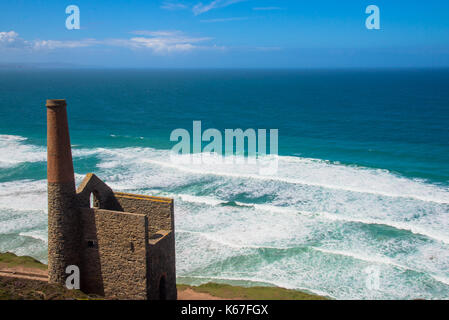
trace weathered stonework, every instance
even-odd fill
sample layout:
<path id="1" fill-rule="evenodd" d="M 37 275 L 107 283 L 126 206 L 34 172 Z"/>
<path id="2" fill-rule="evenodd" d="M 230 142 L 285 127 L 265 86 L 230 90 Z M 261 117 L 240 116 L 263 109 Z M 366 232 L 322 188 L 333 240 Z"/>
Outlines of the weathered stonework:
<path id="1" fill-rule="evenodd" d="M 175 255 L 169 254 L 175 250 L 175 246 L 174 231 L 161 230 L 151 235 L 149 240 L 148 259 L 149 272 L 147 276 L 148 286 L 148 291 L 149 299 L 160 299 L 175 300 L 177 297 L 176 282 Z"/>
<path id="2" fill-rule="evenodd" d="M 127 193 L 115 192 L 114 195 L 120 207 L 123 211 L 135 213 L 141 213 L 146 215 L 150 221 L 149 232 L 154 234 L 160 230 L 174 230 L 174 212 L 173 199 L 161 197 L 157 197 L 137 195 Z"/>
<path id="3" fill-rule="evenodd" d="M 177 299 L 175 259 L 174 216 L 173 199 L 114 192 L 111 188 L 93 174 L 88 174 L 75 192 L 75 186 L 65 100 L 47 100 L 48 135 L 48 205 L 49 281 L 56 283 L 65 284 L 66 275 L 65 270 L 68 265 L 77 265 L 80 269 L 81 290 L 87 293 L 96 293 L 112 299 Z"/>
<path id="4" fill-rule="evenodd" d="M 147 299 L 147 253 L 148 231 L 147 220 L 144 215 L 97 209 L 81 209 L 82 223 L 83 229 L 81 243 L 82 247 L 81 252 L 82 258 L 81 271 L 82 287 L 86 292 L 95 293 L 116 299 Z"/>
<path id="5" fill-rule="evenodd" d="M 65 268 L 70 265 L 79 265 L 80 261 L 78 248 L 80 232 L 79 223 L 79 214 L 76 201 L 74 183 L 48 183 L 48 257 L 49 279 L 50 283 L 58 283 L 65 284 L 66 275 Z"/>

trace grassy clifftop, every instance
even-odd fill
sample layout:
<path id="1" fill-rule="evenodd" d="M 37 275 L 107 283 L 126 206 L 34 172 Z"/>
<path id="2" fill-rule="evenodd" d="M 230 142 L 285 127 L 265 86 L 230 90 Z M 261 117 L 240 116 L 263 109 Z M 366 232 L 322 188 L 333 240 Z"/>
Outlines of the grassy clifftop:
<path id="1" fill-rule="evenodd" d="M 60 285 L 50 284 L 44 281 L 38 279 L 39 277 L 32 276 L 31 274 L 37 275 L 45 279 L 47 267 L 46 265 L 31 257 L 23 256 L 16 256 L 15 254 L 7 252 L 8 253 L 0 253 L 0 300 L 69 300 L 92 299 L 94 296 L 89 296 L 78 290 L 69 290 Z M 22 276 L 20 277 L 15 276 L 12 272 Z"/>
<path id="2" fill-rule="evenodd" d="M 24 279 L 0 276 L 0 300 L 84 300 L 93 299 L 94 297 L 85 294 L 78 290 L 69 290 L 60 285 L 50 284 L 49 283 L 37 280 Z"/>
<path id="3" fill-rule="evenodd" d="M 195 287 L 179 284 L 177 285 L 178 291 L 182 290 L 191 289 L 196 292 L 205 293 L 217 297 L 227 299 L 258 300 L 327 300 L 328 298 L 295 290 L 291 290 L 277 287 L 244 287 L 213 283 L 208 283 Z"/>
<path id="4" fill-rule="evenodd" d="M 294 290 L 290 290 L 276 287 L 247 287 L 233 286 L 224 284 L 208 283 L 200 286 L 191 286 L 180 284 L 177 285 L 178 293 L 188 291 L 201 294 L 208 299 L 218 298 L 223 299 L 260 300 L 323 300 L 327 298 Z M 47 300 L 56 299 L 60 300 L 83 299 L 95 299 L 100 297 L 87 295 L 78 290 L 68 290 L 62 286 L 47 283 L 47 282 L 29 279 L 22 279 L 4 276 L 0 275 L 0 300 L 20 300 L 24 299 L 29 300 Z M 43 271 L 47 270 L 47 266 L 33 258 L 24 256 L 17 256 L 12 253 L 0 253 L 0 270 L 5 268 L 12 269 L 26 268 L 27 270 Z M 188 295 L 189 299 L 199 299 L 198 295 Z"/>
<path id="5" fill-rule="evenodd" d="M 8 252 L 4 253 L 0 253 L 0 267 L 2 266 L 11 267 L 15 267 L 19 266 L 27 268 L 33 268 L 42 270 L 46 270 L 47 269 L 47 265 L 43 264 L 37 260 L 31 257 L 25 256 L 16 256 L 15 254 Z"/>

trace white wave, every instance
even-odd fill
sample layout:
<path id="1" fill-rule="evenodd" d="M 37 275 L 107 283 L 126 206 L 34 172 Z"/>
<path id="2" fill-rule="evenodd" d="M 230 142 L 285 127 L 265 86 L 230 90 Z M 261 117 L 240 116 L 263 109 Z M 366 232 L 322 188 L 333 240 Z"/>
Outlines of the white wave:
<path id="1" fill-rule="evenodd" d="M 327 254 L 331 254 L 345 256 L 353 258 L 359 260 L 371 263 L 378 264 L 387 264 L 404 270 L 411 269 L 407 267 L 394 262 L 392 259 L 386 257 L 378 256 L 367 255 L 362 253 L 357 253 L 346 251 L 336 250 L 332 250 L 319 247 L 312 247 L 311 249 L 319 251 Z"/>
<path id="2" fill-rule="evenodd" d="M 32 229 L 39 228 L 47 224 L 47 185 L 46 180 L 20 180 L 0 183 L 0 234 L 17 233 Z"/>
<path id="3" fill-rule="evenodd" d="M 22 232 L 18 234 L 21 236 L 28 237 L 39 240 L 45 243 L 49 243 L 48 242 L 47 230 L 39 231 L 41 230 L 35 230 L 37 231 Z"/>
<path id="4" fill-rule="evenodd" d="M 0 168 L 8 168 L 13 167 L 21 163 L 26 162 L 35 162 L 46 161 L 46 151 L 44 147 L 26 144 L 26 138 L 19 136 L 4 135 L 0 135 Z"/>
<path id="5" fill-rule="evenodd" d="M 271 177 L 256 177 L 260 179 L 268 179 L 267 184 L 242 173 L 220 172 L 220 168 L 216 168 L 216 172 L 182 167 L 169 161 L 169 151 L 144 148 L 128 148 L 124 150 L 110 149 L 98 155 L 103 160 L 99 166 L 110 176 L 105 178 L 117 189 L 167 188 L 177 185 L 190 184 L 209 175 L 230 178 L 226 180 L 215 179 L 216 191 L 231 197 L 238 192 L 251 194 L 255 197 L 270 194 L 276 196 L 276 206 L 270 210 L 284 211 L 309 212 L 326 216 L 330 219 L 341 220 L 373 224 L 383 224 L 425 235 L 446 242 L 448 241 L 447 229 L 449 222 L 446 205 L 449 193 L 445 188 L 419 181 L 393 175 L 384 170 L 377 170 L 347 167 L 309 159 L 293 159 L 293 157 L 285 157 L 289 163 L 302 163 L 304 167 L 301 171 L 308 172 L 316 165 L 325 167 L 324 172 L 316 171 L 316 178 L 322 180 L 325 173 L 333 168 L 345 177 L 351 176 L 379 189 L 385 189 L 386 185 L 396 186 L 398 199 L 394 198 L 392 193 L 382 193 L 388 196 L 381 196 L 382 192 L 372 193 L 363 193 L 360 189 L 355 193 L 345 190 L 310 186 L 314 184 L 292 185 Z M 376 184 L 376 179 L 368 179 L 379 174 L 382 183 Z M 204 202 L 216 201 L 209 197 L 196 200 Z M 427 193 L 435 196 L 431 198 L 419 196 Z M 335 173 L 331 173 L 329 180 L 335 181 Z M 174 172 L 171 168 L 180 169 L 182 174 Z M 294 176 L 295 170 L 287 175 Z M 410 190 L 415 190 L 412 198 Z M 351 173 L 344 173 L 346 169 Z M 238 204 L 246 205 L 240 201 Z M 398 194 L 399 190 L 404 194 Z M 307 167 L 311 163 L 311 168 Z"/>
<path id="6" fill-rule="evenodd" d="M 231 170 L 227 171 L 220 171 L 219 168 L 209 168 L 203 164 L 200 166 L 191 166 L 175 164 L 165 161 L 146 159 L 141 161 L 164 167 L 180 170 L 194 174 L 223 176 L 244 179 L 253 179 L 265 181 L 273 181 L 310 186 L 361 193 L 366 193 L 389 197 L 412 198 L 423 201 L 427 201 L 445 204 L 449 204 L 449 189 L 425 183 L 418 180 L 413 180 L 396 176 L 390 173 L 386 170 L 376 170 L 364 168 L 358 168 L 305 159 L 301 159 L 295 164 L 303 164 L 303 168 L 290 168 L 297 172 L 286 172 L 285 177 L 281 171 L 287 171 L 282 162 L 285 157 L 280 157 L 279 169 L 281 172 L 275 176 L 268 176 L 260 175 L 255 173 L 251 174 L 244 173 L 248 166 L 243 168 L 239 165 L 233 165 Z M 235 173 L 231 171 L 239 171 L 237 168 L 244 172 Z M 254 168 L 252 165 L 248 168 Z"/>
<path id="7" fill-rule="evenodd" d="M 4 182 L 0 184 L 0 208 L 14 210 L 37 211 L 47 211 L 47 184 L 46 180 L 17 180 L 19 181 Z"/>
<path id="8" fill-rule="evenodd" d="M 250 248 L 243 249 L 239 246 L 223 247 L 221 242 L 205 241 L 199 233 L 182 233 L 193 237 L 177 237 L 177 256 L 181 262 L 178 268 L 178 277 L 187 278 L 220 279 L 225 280 L 241 280 L 253 282 L 262 282 L 291 289 L 306 290 L 339 299 L 396 299 L 435 298 L 431 285 L 437 287 L 438 297 L 443 298 L 449 297 L 444 292 L 445 285 L 441 280 L 439 283 L 431 282 L 424 277 L 418 279 L 414 277 L 409 278 L 409 274 L 402 269 L 394 269 L 390 264 L 380 264 L 376 261 L 381 275 L 380 290 L 372 291 L 366 286 L 364 270 L 374 262 L 356 259 L 352 264 L 333 257 L 336 254 L 317 254 L 315 250 L 301 250 L 293 254 L 271 253 L 266 256 L 263 252 L 257 253 Z M 350 256 L 351 252 L 339 252 Z M 199 258 L 202 262 L 201 264 L 196 263 Z M 192 260 L 193 255 L 198 258 Z M 234 236 L 228 233 L 229 237 Z"/>
<path id="9" fill-rule="evenodd" d="M 412 224 L 405 222 L 400 222 L 385 220 L 364 219 L 352 218 L 345 217 L 330 213 L 321 213 L 321 215 L 329 219 L 336 220 L 336 221 L 355 222 L 365 224 L 380 225 L 384 225 L 396 228 L 396 229 L 408 231 L 418 235 L 423 235 L 430 238 L 444 243 L 449 245 L 449 236 L 444 233 L 432 231 L 417 225 Z"/>
<path id="10" fill-rule="evenodd" d="M 231 242 L 224 240 L 216 235 L 212 233 L 208 233 L 195 231 L 184 230 L 180 229 L 182 230 L 176 230 L 177 233 L 184 233 L 197 235 L 202 237 L 210 241 L 212 241 L 228 247 L 239 249 L 262 249 L 260 248 L 269 249 L 280 249 L 282 250 L 289 249 L 284 247 L 268 246 L 265 245 L 263 246 L 244 244 L 239 244 Z"/>
<path id="11" fill-rule="evenodd" d="M 449 286 L 449 278 L 445 277 L 438 276 L 432 275 L 431 276 L 438 281 L 443 283 Z"/>
<path id="12" fill-rule="evenodd" d="M 318 246 L 322 249 L 350 256 L 365 263 L 376 263 L 419 270 L 444 283 L 445 273 L 449 264 L 449 217 L 448 213 L 449 193 L 447 188 L 422 181 L 399 176 L 385 170 L 346 166 L 321 160 L 279 156 L 278 176 L 261 176 L 254 166 L 199 165 L 171 163 L 170 151 L 147 148 L 73 148 L 74 158 L 95 156 L 100 162 L 92 170 L 115 190 L 144 193 L 161 192 L 175 198 L 177 242 L 177 266 L 182 276 L 189 276 L 196 270 L 201 270 L 215 264 L 219 266 L 214 272 L 219 272 L 223 260 L 237 256 L 246 257 L 247 252 L 259 248 L 294 248 L 304 246 Z M 276 284 L 291 284 L 293 288 L 323 288 L 322 292 L 335 297 L 367 297 L 368 293 L 363 287 L 363 281 L 352 282 L 359 271 L 355 266 L 336 265 L 334 271 L 329 265 L 339 260 L 318 254 L 308 253 L 300 257 L 285 258 L 281 261 L 254 266 L 248 265 L 245 271 L 238 265 L 231 265 L 224 273 L 224 278 L 261 279 L 265 282 Z M 46 222 L 46 181 L 23 180 L 0 183 L 0 234 L 20 233 L 24 236 L 31 236 L 28 230 L 41 230 Z M 13 136 L 4 139 L 3 151 L 7 152 L 15 144 L 25 152 L 12 159 L 17 163 L 45 159 L 45 150 L 29 148 L 25 138 Z M 380 224 L 422 235 L 438 241 L 431 241 L 410 235 L 403 235 L 398 239 L 390 239 L 386 236 L 378 237 L 363 227 L 368 224 Z M 394 272 L 385 279 L 389 285 L 400 280 L 400 285 L 386 289 L 387 297 L 413 297 L 414 292 L 408 290 L 404 275 Z M 422 280 L 423 285 L 414 289 L 429 298 L 425 284 L 426 280 Z M 85 174 L 76 174 L 78 184 Z M 223 205 L 233 201 L 237 206 Z M 425 252 L 433 252 L 431 257 L 425 256 Z"/>
<path id="13" fill-rule="evenodd" d="M 13 167 L 23 163 L 46 162 L 47 158 L 47 151 L 45 146 L 40 146 L 29 144 L 27 142 L 27 138 L 21 136 L 7 135 L 0 135 L 0 168 L 4 168 L 4 169 Z M 97 154 L 101 150 L 91 149 L 83 149 L 73 148 L 72 153 L 74 158 L 90 156 Z"/>
<path id="14" fill-rule="evenodd" d="M 426 270 L 419 269 L 413 266 L 408 266 L 397 263 L 392 259 L 387 257 L 381 256 L 371 255 L 359 252 L 355 252 L 338 250 L 327 249 L 318 247 L 311 247 L 311 249 L 319 251 L 327 254 L 331 254 L 350 257 L 359 260 L 375 264 L 385 264 L 390 265 L 403 270 L 409 270 L 422 273 L 426 273 L 435 280 L 444 284 L 449 285 L 449 278 L 448 278 L 430 273 Z"/>
<path id="15" fill-rule="evenodd" d="M 27 138 L 20 136 L 10 135 L 6 135 L 2 134 L 1 136 L 0 134 L 0 141 L 12 141 L 10 142 L 17 141 L 26 141 L 27 139 Z"/>
<path id="16" fill-rule="evenodd" d="M 7 234 L 23 232 L 23 230 L 27 230 L 31 229 L 40 228 L 46 225 L 47 221 L 47 216 L 45 213 L 36 211 L 26 211 L 22 210 L 18 211 L 12 210 L 6 210 L 2 209 L 0 212 L 0 234 Z"/>
<path id="17" fill-rule="evenodd" d="M 224 203 L 225 202 L 211 197 L 203 197 L 195 196 L 184 194 L 178 194 L 180 195 L 176 195 L 183 201 L 197 203 L 202 204 L 206 204 L 210 206 L 216 206 Z"/>
<path id="18" fill-rule="evenodd" d="M 439 203 L 449 203 L 449 188 L 433 185 L 417 179 L 411 179 L 395 175 L 384 169 L 373 169 L 342 165 L 320 160 L 283 156 L 278 157 L 279 161 L 279 172 L 273 176 L 266 176 L 258 174 L 259 166 L 245 162 L 245 158 L 237 156 L 229 157 L 231 161 L 221 160 L 217 162 L 205 163 L 201 162 L 202 157 L 211 157 L 207 154 L 189 155 L 186 159 L 173 161 L 168 150 L 158 150 L 150 148 L 124 148 L 122 149 L 109 149 L 100 154 L 104 161 L 100 166 L 121 166 L 126 160 L 136 165 L 145 164 L 174 169 L 195 175 L 210 175 L 244 179 L 253 179 L 265 181 L 271 181 L 294 184 L 361 193 L 366 193 L 388 197 L 394 197 L 411 198 L 423 201 L 429 201 Z M 200 163 L 194 164 L 197 159 Z"/>
<path id="19" fill-rule="evenodd" d="M 76 149 L 78 148 L 73 148 L 72 151 L 72 155 L 74 158 L 83 157 L 87 157 L 99 154 L 100 151 L 101 153 L 101 149 L 90 149 L 82 148 Z"/>
<path id="20" fill-rule="evenodd" d="M 408 231 L 418 235 L 422 235 L 435 240 L 449 244 L 449 238 L 446 234 L 435 232 L 419 226 L 404 222 L 398 222 L 386 220 L 366 219 L 362 219 L 324 212 L 310 212 L 298 210 L 290 207 L 281 207 L 273 205 L 236 202 L 236 204 L 241 206 L 252 207 L 257 210 L 269 211 L 281 214 L 301 214 L 311 216 L 319 216 L 323 218 L 335 221 L 351 222 L 374 225 L 384 225 L 396 228 L 396 229 Z M 201 197 L 182 194 L 183 195 L 178 195 L 181 200 L 192 203 L 205 204 L 211 206 L 215 206 L 226 203 L 226 201 L 221 200 L 210 197 Z M 176 195 L 168 195 L 172 197 Z M 285 215 L 283 218 L 286 219 Z"/>
<path id="21" fill-rule="evenodd" d="M 359 253 L 348 251 L 327 249 L 320 247 L 309 247 L 309 249 L 314 250 L 328 254 L 351 257 L 351 258 L 373 264 L 384 264 L 392 266 L 402 270 L 409 270 L 422 273 L 426 273 L 426 270 L 416 269 L 410 266 L 403 265 L 394 261 L 393 259 L 383 256 L 366 254 L 358 252 Z M 176 230 L 176 232 L 197 235 L 205 239 L 231 248 L 240 249 L 269 249 L 284 250 L 293 249 L 297 247 L 272 246 L 260 245 L 239 244 L 224 240 L 214 234 L 209 233 L 184 230 Z M 436 275 L 429 273 L 429 276 L 442 283 L 449 285 L 449 279 L 445 277 Z"/>
<path id="22" fill-rule="evenodd" d="M 259 167 L 246 161 L 244 157 L 238 156 L 232 156 L 218 162 L 210 161 L 211 155 L 206 153 L 184 156 L 194 159 L 189 162 L 178 160 L 174 162 L 169 150 L 162 150 L 137 147 L 133 148 L 115 148 L 73 149 L 73 157 L 97 156 L 103 159 L 98 168 L 112 168 L 127 164 L 141 166 L 147 164 L 174 169 L 197 175 L 213 175 L 247 180 L 250 179 L 308 186 L 391 197 L 409 198 L 443 204 L 449 204 L 449 188 L 431 184 L 415 179 L 410 179 L 393 174 L 384 169 L 374 169 L 343 165 L 321 160 L 288 156 L 278 156 L 279 169 L 276 175 L 270 176 L 265 176 L 258 173 Z M 26 144 L 26 138 L 18 136 L 0 135 L 0 167 L 13 166 L 23 162 L 46 161 L 45 147 Z M 195 165 L 196 158 L 201 159 L 208 158 L 210 163 L 201 162 Z"/>

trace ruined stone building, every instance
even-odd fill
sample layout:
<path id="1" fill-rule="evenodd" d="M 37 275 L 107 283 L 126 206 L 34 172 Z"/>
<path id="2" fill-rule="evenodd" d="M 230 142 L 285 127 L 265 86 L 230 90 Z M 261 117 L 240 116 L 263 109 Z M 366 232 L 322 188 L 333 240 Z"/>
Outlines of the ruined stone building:
<path id="1" fill-rule="evenodd" d="M 79 266 L 81 291 L 88 293 L 96 293 L 112 299 L 177 299 L 175 266 L 174 209 L 173 199 L 115 192 L 97 177 L 93 174 L 88 174 L 76 190 L 65 100 L 47 100 L 48 195 L 48 260 L 49 282 L 65 285 L 67 265 Z"/>

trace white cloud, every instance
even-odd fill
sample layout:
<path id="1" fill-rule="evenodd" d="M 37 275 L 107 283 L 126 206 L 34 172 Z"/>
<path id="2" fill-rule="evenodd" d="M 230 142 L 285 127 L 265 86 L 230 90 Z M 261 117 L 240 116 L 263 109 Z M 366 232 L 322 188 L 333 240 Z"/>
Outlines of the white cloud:
<path id="1" fill-rule="evenodd" d="M 246 0 L 214 0 L 207 4 L 204 4 L 200 2 L 194 6 L 192 10 L 195 15 L 199 15 L 208 11 L 219 8 L 226 7 L 233 4 L 245 1 L 248 1 Z"/>
<path id="2" fill-rule="evenodd" d="M 132 34 L 149 36 L 156 37 L 172 37 L 181 35 L 183 33 L 180 31 L 174 30 L 165 30 L 153 31 L 141 30 L 137 30 L 139 31 L 135 31 L 131 32 Z"/>
<path id="3" fill-rule="evenodd" d="M 162 9 L 174 11 L 175 10 L 182 10 L 191 9 L 194 14 L 197 15 L 207 12 L 211 10 L 226 7 L 233 4 L 241 2 L 248 1 L 249 0 L 208 0 L 208 3 L 199 2 L 192 6 L 192 4 L 186 4 L 181 2 L 173 1 L 164 1 L 160 7 Z"/>
<path id="4" fill-rule="evenodd" d="M 93 39 L 85 39 L 87 40 L 70 41 L 48 40 L 37 40 L 33 42 L 33 49 L 39 50 L 44 49 L 50 49 L 48 50 L 67 48 L 79 48 L 92 46 L 98 44 L 102 43 Z"/>
<path id="5" fill-rule="evenodd" d="M 160 54 L 191 51 L 196 49 L 219 48 L 215 46 L 200 45 L 200 43 L 206 42 L 212 40 L 212 38 L 206 37 L 190 37 L 179 31 L 168 31 L 164 30 L 154 31 L 142 31 L 135 31 L 131 33 L 139 36 L 122 39 L 108 39 L 100 40 L 92 39 L 72 40 L 68 41 L 60 40 L 35 40 L 29 41 L 21 39 L 16 31 L 0 32 L 0 49 L 10 48 L 25 49 L 38 51 L 47 50 L 67 49 L 82 48 L 96 46 L 102 46 L 123 47 L 133 49 L 148 49 L 155 53 Z"/>
<path id="6" fill-rule="evenodd" d="M 249 18 L 247 17 L 233 17 L 229 18 L 225 18 L 209 19 L 201 20 L 201 22 L 206 23 L 224 22 L 233 21 L 239 21 L 246 20 Z"/>
<path id="7" fill-rule="evenodd" d="M 189 37 L 180 31 L 134 31 L 133 34 L 140 35 L 142 37 L 134 37 L 128 40 L 118 39 L 108 41 L 109 45 L 123 46 L 135 49 L 150 49 L 154 52 L 160 54 L 176 52 L 184 52 L 202 48 L 207 48 L 209 47 L 197 45 L 198 43 L 212 40 L 212 38 L 206 37 Z"/>
<path id="8" fill-rule="evenodd" d="M 282 8 L 278 7 L 257 7 L 253 8 L 253 10 L 258 11 L 269 11 L 282 10 Z"/>
<path id="9" fill-rule="evenodd" d="M 17 32 L 13 31 L 7 32 L 0 32 L 0 49 L 17 49 L 38 50 L 68 48 L 88 47 L 96 44 L 100 42 L 93 39 L 89 39 L 72 41 L 48 40 L 30 40 L 30 41 L 22 39 Z"/>
<path id="10" fill-rule="evenodd" d="M 150 38 L 141 37 L 138 37 L 130 39 L 129 43 L 132 47 L 139 48 L 148 48 L 152 49 L 155 53 L 167 53 L 179 51 L 190 51 L 196 47 L 196 46 L 190 43 L 186 42 L 177 42 L 173 43 L 164 39 Z"/>
<path id="11" fill-rule="evenodd" d="M 19 36 L 19 34 L 14 31 L 10 31 L 8 32 L 0 32 L 0 48 L 25 48 L 29 47 L 29 43 L 25 40 L 21 39 Z"/>
<path id="12" fill-rule="evenodd" d="M 170 11 L 179 10 L 183 10 L 188 8 L 188 6 L 182 3 L 173 2 L 165 1 L 165 3 L 164 1 L 160 7 L 161 8 L 167 10 L 172 10 Z"/>

